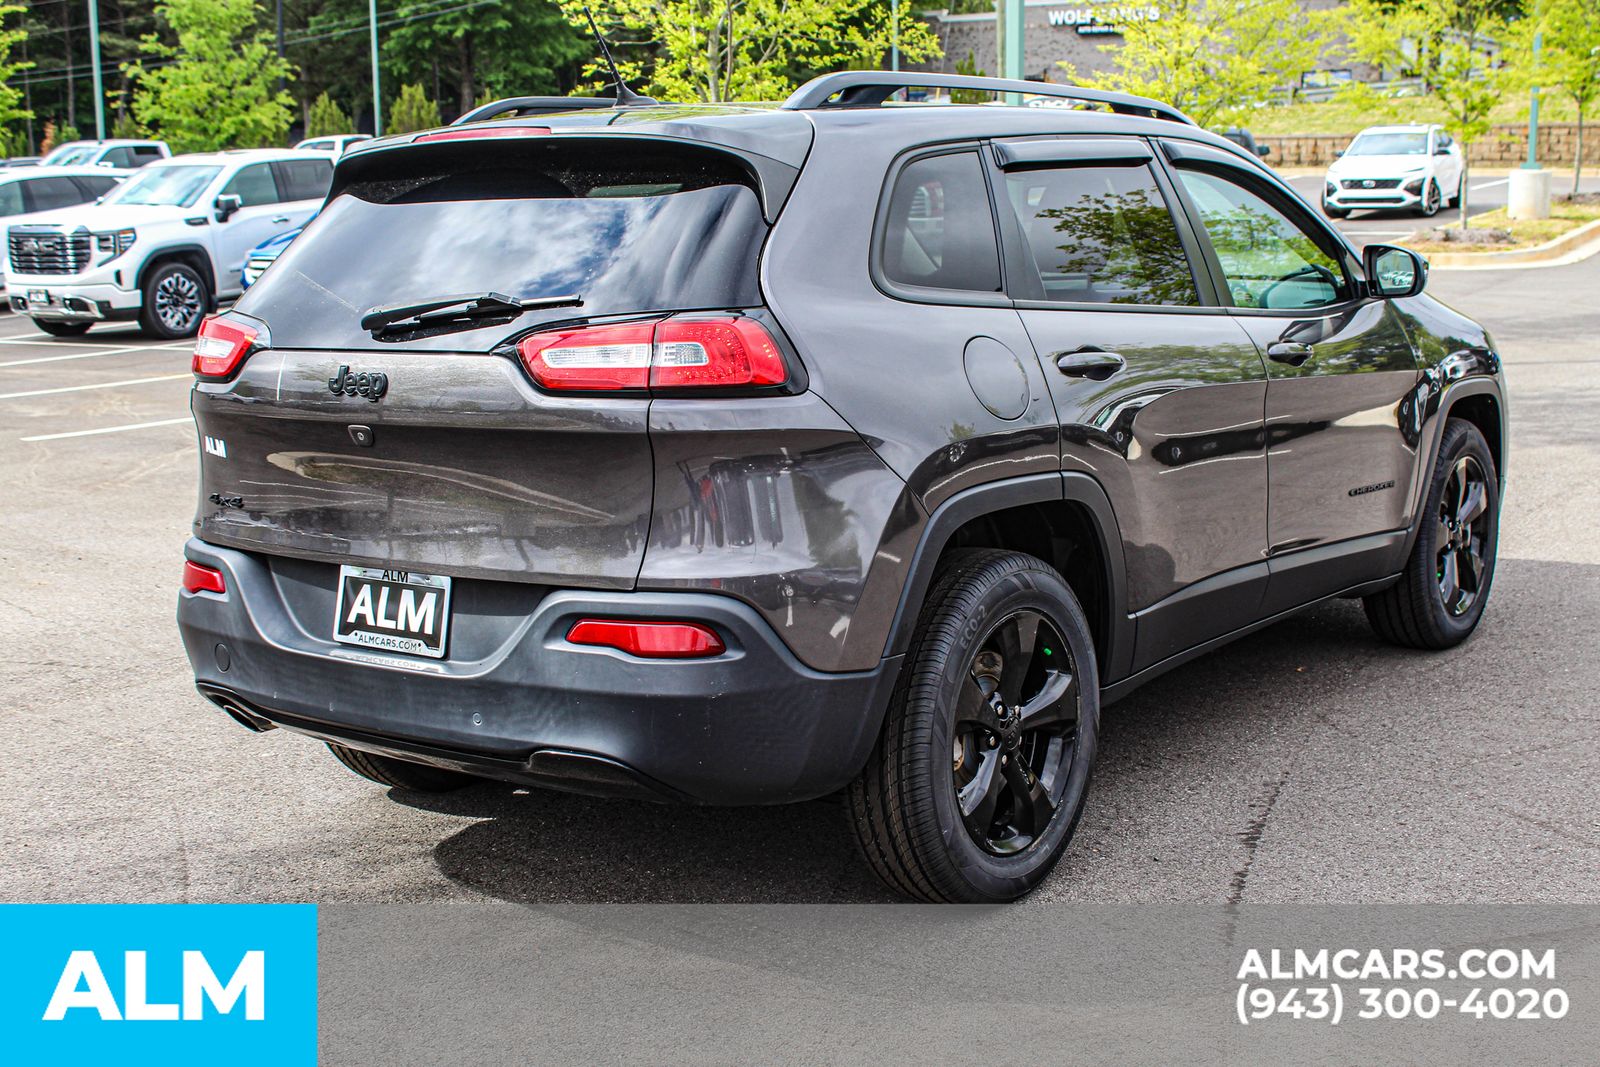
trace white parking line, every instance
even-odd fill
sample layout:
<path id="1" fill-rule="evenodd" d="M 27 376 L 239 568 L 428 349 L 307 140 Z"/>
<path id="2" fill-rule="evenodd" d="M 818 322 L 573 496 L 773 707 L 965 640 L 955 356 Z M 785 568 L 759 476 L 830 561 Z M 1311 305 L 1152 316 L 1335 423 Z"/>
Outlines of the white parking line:
<path id="1" fill-rule="evenodd" d="M 130 424 L 86 430 L 23 437 L 19 440 L 26 442 L 40 442 L 113 433 L 141 429 L 192 423 L 192 416 L 185 417 L 135 424 Z"/>
<path id="2" fill-rule="evenodd" d="M 0 395 L 0 400 L 5 400 L 126 386 L 191 378 L 189 373 L 159 376 L 110 382 L 18 392 Z"/>
<path id="3" fill-rule="evenodd" d="M 157 349 L 150 346 L 130 346 L 118 348 L 103 348 L 93 351 L 47 356 L 0 362 L 0 368 L 4 368 L 96 357 L 147 351 L 165 351 L 165 349 Z"/>
<path id="4" fill-rule="evenodd" d="M 1509 177 L 1497 180 L 1491 181 L 1471 186 L 1470 191 L 1477 191 L 1509 183 Z"/>

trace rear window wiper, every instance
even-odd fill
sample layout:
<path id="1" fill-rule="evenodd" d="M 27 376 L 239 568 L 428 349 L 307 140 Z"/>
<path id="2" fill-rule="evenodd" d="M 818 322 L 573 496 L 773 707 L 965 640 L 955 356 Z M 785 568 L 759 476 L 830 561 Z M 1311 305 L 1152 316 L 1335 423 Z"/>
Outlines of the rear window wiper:
<path id="1" fill-rule="evenodd" d="M 389 332 L 441 326 L 453 321 L 466 323 L 475 318 L 515 315 L 531 309 L 579 306 L 583 303 L 581 295 L 575 294 L 520 299 L 499 293 L 449 295 L 423 301 L 371 308 L 362 317 L 361 326 L 376 336 Z"/>

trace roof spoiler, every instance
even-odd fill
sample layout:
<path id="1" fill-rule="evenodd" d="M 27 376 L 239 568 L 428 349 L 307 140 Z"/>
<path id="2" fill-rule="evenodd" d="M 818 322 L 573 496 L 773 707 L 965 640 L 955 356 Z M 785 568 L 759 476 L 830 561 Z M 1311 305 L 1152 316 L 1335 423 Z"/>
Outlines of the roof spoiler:
<path id="1" fill-rule="evenodd" d="M 1155 100 L 1135 95 L 1075 86 L 978 76 L 907 72 L 865 71 L 846 71 L 819 76 L 798 88 L 781 107 L 790 110 L 878 107 L 896 92 L 906 88 L 921 87 L 1035 95 L 1102 104 L 1119 114 L 1132 115 L 1195 125 L 1191 119 L 1178 109 Z"/>
<path id="2" fill-rule="evenodd" d="M 527 96 L 506 98 L 475 107 L 454 120 L 450 125 L 457 126 L 509 114 L 508 117 L 522 117 L 587 109 L 609 109 L 616 105 L 615 99 L 608 97 L 554 97 Z"/>

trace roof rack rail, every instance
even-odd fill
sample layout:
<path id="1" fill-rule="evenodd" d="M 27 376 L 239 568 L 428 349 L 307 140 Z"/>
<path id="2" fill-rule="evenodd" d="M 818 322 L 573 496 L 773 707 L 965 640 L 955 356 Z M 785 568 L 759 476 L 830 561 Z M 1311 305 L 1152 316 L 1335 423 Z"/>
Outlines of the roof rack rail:
<path id="1" fill-rule="evenodd" d="M 1176 108 L 1152 99 L 1123 93 L 1050 83 L 974 76 L 930 73 L 872 71 L 845 71 L 820 76 L 799 87 L 781 106 L 791 110 L 877 107 L 901 89 L 913 87 L 958 89 L 999 93 L 1021 93 L 1104 104 L 1116 113 L 1154 118 L 1194 125 L 1193 121 Z"/>
<path id="2" fill-rule="evenodd" d="M 501 115 L 510 112 L 514 113 L 512 117 L 520 117 L 583 109 L 613 108 L 616 100 L 609 97 L 561 97 L 527 96 L 501 99 L 475 107 L 454 120 L 450 125 L 460 125 Z"/>

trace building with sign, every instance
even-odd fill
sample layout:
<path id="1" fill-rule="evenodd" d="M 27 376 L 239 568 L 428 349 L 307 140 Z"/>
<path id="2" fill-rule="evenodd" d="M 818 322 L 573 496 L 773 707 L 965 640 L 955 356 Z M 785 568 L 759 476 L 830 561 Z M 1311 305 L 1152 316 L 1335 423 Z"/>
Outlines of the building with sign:
<path id="1" fill-rule="evenodd" d="M 1131 23 L 1160 20 L 1165 10 L 1160 3 L 1071 4 L 1055 0 L 1025 0 L 1024 70 L 1026 78 L 1056 81 L 1067 81 L 1061 62 L 1069 63 L 1081 75 L 1111 68 L 1115 46 L 1121 41 L 1124 28 Z M 971 56 L 977 70 L 998 75 L 996 15 L 991 11 L 958 15 L 947 10 L 927 10 L 920 13 L 943 45 L 944 58 L 909 68 L 954 73 L 956 65 Z M 1306 72 L 1310 79 L 1301 85 L 1342 80 L 1349 76 L 1348 66 L 1329 56 L 1328 70 Z M 1307 7 L 1333 7 L 1341 0 L 1301 0 Z"/>

